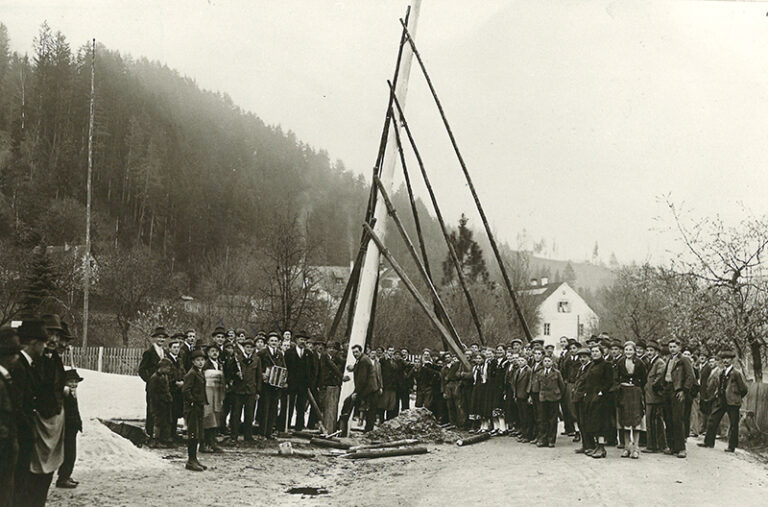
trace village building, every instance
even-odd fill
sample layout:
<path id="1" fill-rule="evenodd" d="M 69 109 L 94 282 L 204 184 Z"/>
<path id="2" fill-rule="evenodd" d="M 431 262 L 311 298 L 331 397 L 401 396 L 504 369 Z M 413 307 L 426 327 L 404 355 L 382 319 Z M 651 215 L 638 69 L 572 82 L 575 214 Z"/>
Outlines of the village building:
<path id="1" fill-rule="evenodd" d="M 531 286 L 519 291 L 522 295 L 533 296 L 539 313 L 539 322 L 536 328 L 531 330 L 534 338 L 542 339 L 546 345 L 552 344 L 559 347 L 559 339 L 563 336 L 570 338 L 575 338 L 580 341 L 589 334 L 591 330 L 598 328 L 599 319 L 596 313 L 580 295 L 566 282 L 557 282 L 549 283 L 547 278 L 542 278 L 540 284 L 538 280 L 531 280 Z"/>

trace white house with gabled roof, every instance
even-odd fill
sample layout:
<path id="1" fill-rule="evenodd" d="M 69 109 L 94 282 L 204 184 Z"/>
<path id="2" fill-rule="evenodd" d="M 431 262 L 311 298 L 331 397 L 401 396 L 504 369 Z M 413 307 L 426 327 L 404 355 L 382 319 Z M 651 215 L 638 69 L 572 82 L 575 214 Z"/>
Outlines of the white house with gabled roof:
<path id="1" fill-rule="evenodd" d="M 548 283 L 547 279 L 543 278 L 540 285 L 537 280 L 532 280 L 531 286 L 518 291 L 522 294 L 535 297 L 540 317 L 537 329 L 532 329 L 532 335 L 536 338 L 544 340 L 545 345 L 552 344 L 559 347 L 559 339 L 563 336 L 576 339 L 583 343 L 582 339 L 593 329 L 598 327 L 599 319 L 597 315 L 580 295 L 566 282 L 560 282 Z"/>

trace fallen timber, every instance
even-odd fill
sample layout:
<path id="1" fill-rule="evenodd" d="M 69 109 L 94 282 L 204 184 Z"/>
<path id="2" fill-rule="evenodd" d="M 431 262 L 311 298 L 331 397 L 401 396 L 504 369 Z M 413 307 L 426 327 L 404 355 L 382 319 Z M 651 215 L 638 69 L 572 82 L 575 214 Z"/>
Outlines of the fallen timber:
<path id="1" fill-rule="evenodd" d="M 483 433 L 475 435 L 462 439 L 461 439 L 456 442 L 458 446 L 465 446 L 474 444 L 482 442 L 490 439 L 491 437 L 489 433 Z"/>
<path id="2" fill-rule="evenodd" d="M 401 456 L 427 454 L 429 450 L 425 447 L 405 447 L 401 448 L 395 448 L 373 449 L 363 450 L 342 455 L 343 458 L 350 459 L 364 459 Z"/>
<path id="3" fill-rule="evenodd" d="M 340 449 L 347 450 L 351 447 L 351 444 L 341 442 L 336 439 L 312 438 L 310 441 L 310 445 L 320 447 Z"/>
<path id="4" fill-rule="evenodd" d="M 354 446 L 349 449 L 351 452 L 370 449 L 385 448 L 391 448 L 409 446 L 421 443 L 419 439 L 404 439 L 390 442 L 386 442 L 375 444 L 370 444 Z"/>

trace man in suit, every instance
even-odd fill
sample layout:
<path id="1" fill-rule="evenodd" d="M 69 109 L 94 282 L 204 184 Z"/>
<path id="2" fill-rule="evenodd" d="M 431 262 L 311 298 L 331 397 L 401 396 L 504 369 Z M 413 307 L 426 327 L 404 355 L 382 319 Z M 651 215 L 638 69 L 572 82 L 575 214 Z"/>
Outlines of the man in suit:
<path id="1" fill-rule="evenodd" d="M 709 388 L 710 384 L 710 376 L 713 370 L 717 365 L 716 357 L 708 357 L 702 353 L 703 362 L 700 367 L 699 376 L 700 389 L 699 394 L 700 398 L 699 405 L 699 427 L 695 430 L 700 434 L 705 434 L 708 427 L 708 422 L 712 409 L 712 404 L 716 395 L 715 390 Z"/>
<path id="2" fill-rule="evenodd" d="M 713 410 L 711 414 L 709 424 L 704 442 L 697 445 L 704 447 L 714 447 L 716 435 L 722 418 L 727 413 L 729 420 L 728 446 L 724 451 L 733 453 L 738 445 L 739 423 L 739 412 L 742 399 L 749 391 L 743 373 L 734 367 L 733 363 L 736 356 L 733 351 L 724 351 L 720 354 L 723 364 L 720 370 L 715 370 L 711 375 L 717 375 L 716 394 L 713 405 Z"/>
<path id="3" fill-rule="evenodd" d="M 254 355 L 254 341 L 248 338 L 242 342 L 243 352 L 242 357 L 236 357 L 228 362 L 225 366 L 225 377 L 231 385 L 231 394 L 233 402 L 233 409 L 230 420 L 231 426 L 231 441 L 236 443 L 242 432 L 245 442 L 253 442 L 252 431 L 256 402 L 262 389 L 262 372 L 260 359 Z"/>
<path id="4" fill-rule="evenodd" d="M 660 346 L 656 341 L 652 340 L 647 343 L 646 350 L 646 361 L 648 365 L 648 374 L 646 384 L 644 388 L 646 407 L 647 439 L 647 448 L 641 451 L 645 453 L 657 453 L 663 451 L 667 448 L 664 420 L 663 378 L 666 364 L 659 354 Z"/>
<path id="5" fill-rule="evenodd" d="M 296 345 L 285 351 L 285 363 L 288 370 L 288 391 L 289 398 L 286 427 L 290 425 L 294 410 L 296 411 L 296 418 L 295 429 L 299 431 L 303 430 L 305 425 L 305 416 L 308 400 L 308 391 L 313 385 L 315 376 L 313 352 L 306 347 L 307 336 L 302 331 L 295 335 Z"/>
<path id="6" fill-rule="evenodd" d="M 338 349 L 339 346 L 337 342 L 331 344 L 330 350 L 326 350 L 326 346 L 324 342 L 318 340 L 315 346 L 315 348 L 319 356 L 318 379 L 318 397 L 317 401 L 322 412 L 323 420 L 322 419 L 323 426 L 327 432 L 333 433 L 335 429 L 344 364 L 339 356 Z"/>
<path id="7" fill-rule="evenodd" d="M 446 353 L 446 363 L 441 373 L 443 384 L 442 390 L 447 404 L 449 422 L 458 428 L 463 428 L 467 417 L 465 413 L 461 392 L 462 374 L 466 371 L 458 357 L 452 354 Z"/>
<path id="8" fill-rule="evenodd" d="M 11 373 L 11 378 L 20 398 L 20 409 L 17 421 L 19 453 L 16 464 L 14 482 L 14 500 L 12 505 L 44 505 L 53 474 L 40 474 L 32 473 L 30 466 L 34 453 L 35 443 L 38 437 L 35 419 L 38 415 L 37 410 L 38 406 L 39 382 L 38 371 L 34 363 L 40 360 L 47 340 L 47 335 L 43 322 L 39 320 L 25 320 L 17 330 L 20 343 L 22 347 L 17 363 Z"/>
<path id="9" fill-rule="evenodd" d="M 541 439 L 537 444 L 538 447 L 554 447 L 557 434 L 557 422 L 558 406 L 565 392 L 565 384 L 560 372 L 554 367 L 554 363 L 552 357 L 545 357 L 542 362 L 543 366 L 538 375 L 539 395 L 541 406 L 543 425 L 543 431 Z"/>
<path id="10" fill-rule="evenodd" d="M 273 439 L 272 434 L 277 418 L 277 407 L 283 387 L 271 385 L 268 382 L 272 367 L 280 367 L 285 368 L 285 359 L 279 347 L 280 334 L 274 331 L 269 333 L 266 347 L 257 355 L 262 367 L 262 377 L 263 381 L 260 405 L 263 404 L 263 408 L 259 422 L 259 433 L 268 439 Z"/>
<path id="11" fill-rule="evenodd" d="M 180 349 L 179 354 L 182 360 L 182 365 L 185 376 L 191 367 L 191 353 L 198 348 L 196 344 L 196 333 L 194 329 L 188 329 L 185 334 L 183 339 L 184 341 Z"/>
<path id="12" fill-rule="evenodd" d="M 668 419 L 666 435 L 669 448 L 665 453 L 673 454 L 680 458 L 686 458 L 686 430 L 685 410 L 687 398 L 695 382 L 694 370 L 690 360 L 681 353 L 681 344 L 677 339 L 671 338 L 668 343 L 670 355 L 664 370 L 663 384 L 664 402 Z"/>
<path id="13" fill-rule="evenodd" d="M 574 405 L 571 400 L 571 396 L 576 375 L 579 365 L 578 357 L 576 353 L 581 345 L 575 339 L 567 339 L 566 344 L 559 361 L 557 368 L 560 372 L 566 385 L 566 389 L 561 400 L 560 406 L 563 417 L 564 425 L 564 434 L 572 437 L 576 437 Z M 574 440 L 578 442 L 578 437 Z"/>
<path id="14" fill-rule="evenodd" d="M 585 421 L 585 398 L 586 394 L 584 384 L 585 374 L 591 363 L 591 351 L 587 348 L 580 348 L 577 352 L 579 363 L 576 372 L 571 395 L 576 416 L 578 428 L 578 433 L 581 438 L 582 446 L 574 451 L 577 453 L 582 454 L 593 451 L 596 445 L 594 437 L 584 431 Z"/>
<path id="15" fill-rule="evenodd" d="M 151 344 L 149 348 L 144 351 L 138 370 L 139 375 L 143 381 L 147 384 L 152 375 L 156 372 L 158 363 L 165 357 L 164 345 L 168 335 L 163 327 L 157 327 L 152 334 L 150 340 Z M 154 420 L 150 409 L 149 394 L 145 384 L 146 398 L 146 432 L 152 439 L 154 428 Z"/>
<path id="16" fill-rule="evenodd" d="M 181 333 L 175 333 L 168 343 L 168 352 L 167 357 L 170 361 L 172 366 L 169 381 L 170 391 L 173 399 L 172 403 L 172 407 L 170 435 L 173 440 L 178 440 L 179 438 L 177 433 L 178 421 L 183 415 L 183 396 L 181 390 L 183 386 L 183 380 L 186 373 L 181 355 L 181 351 L 185 348 L 187 348 L 184 342 L 185 335 Z"/>
<path id="17" fill-rule="evenodd" d="M 352 352 L 356 362 L 352 368 L 354 383 L 354 390 L 353 395 L 357 404 L 362 404 L 367 407 L 365 418 L 365 432 L 373 430 L 376 417 L 376 413 L 374 405 L 376 395 L 379 394 L 380 389 L 371 359 L 363 353 L 362 348 L 358 345 L 353 345 Z"/>
<path id="18" fill-rule="evenodd" d="M 530 395 L 531 379 L 532 371 L 525 357 L 521 356 L 517 358 L 518 367 L 513 378 L 513 384 L 514 394 L 517 405 L 520 422 L 520 435 L 517 441 L 525 443 L 532 441 L 535 435 L 534 424 L 534 420 L 532 412 L 532 401 Z"/>

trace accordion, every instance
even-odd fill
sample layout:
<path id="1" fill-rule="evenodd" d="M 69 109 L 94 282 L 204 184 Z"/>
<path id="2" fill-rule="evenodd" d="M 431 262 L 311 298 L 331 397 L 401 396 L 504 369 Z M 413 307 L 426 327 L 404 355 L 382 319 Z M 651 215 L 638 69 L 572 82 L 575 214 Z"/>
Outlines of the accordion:
<path id="1" fill-rule="evenodd" d="M 276 387 L 281 388 L 285 387 L 287 382 L 287 369 L 283 367 L 277 366 L 271 366 L 268 376 L 267 383 L 272 386 Z"/>

